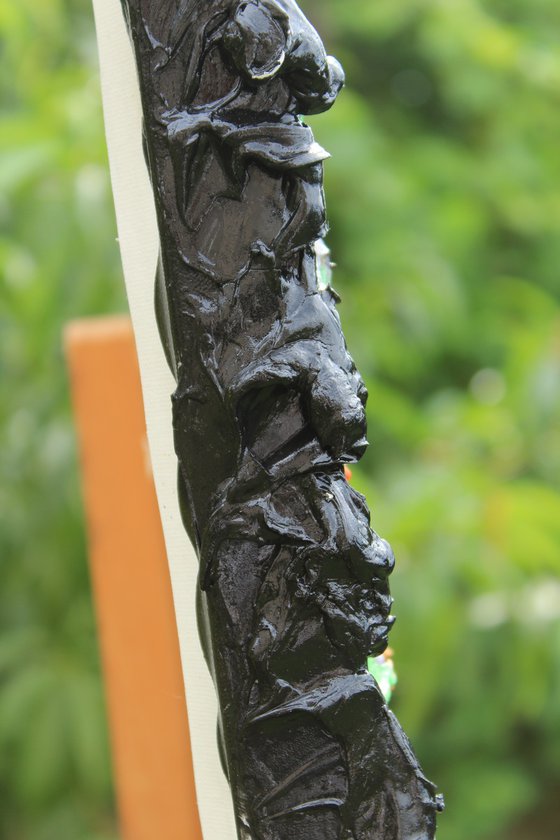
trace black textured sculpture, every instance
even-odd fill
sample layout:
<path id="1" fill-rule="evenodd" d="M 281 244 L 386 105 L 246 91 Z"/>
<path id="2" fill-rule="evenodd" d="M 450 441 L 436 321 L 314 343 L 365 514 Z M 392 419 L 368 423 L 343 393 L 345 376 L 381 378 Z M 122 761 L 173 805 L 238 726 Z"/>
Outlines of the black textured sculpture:
<path id="1" fill-rule="evenodd" d="M 224 768 L 231 785 L 239 837 L 245 840 L 423 840 L 434 837 L 436 811 L 441 806 L 366 665 L 368 656 L 384 651 L 392 621 L 388 578 L 394 562 L 390 547 L 370 529 L 367 503 L 345 480 L 344 464 L 358 460 L 366 449 L 365 388 L 347 351 L 336 310 L 337 294 L 318 280 L 319 242 L 326 229 L 321 163 L 327 156 L 299 115 L 328 110 L 343 85 L 343 73 L 293 0 L 122 0 L 137 58 L 144 112 L 146 156 L 155 194 L 162 245 L 156 300 L 160 329 L 178 386 L 173 397 L 175 445 L 180 465 L 180 496 L 185 525 L 200 557 L 199 615 L 202 640 L 220 699 L 219 739 Z"/>

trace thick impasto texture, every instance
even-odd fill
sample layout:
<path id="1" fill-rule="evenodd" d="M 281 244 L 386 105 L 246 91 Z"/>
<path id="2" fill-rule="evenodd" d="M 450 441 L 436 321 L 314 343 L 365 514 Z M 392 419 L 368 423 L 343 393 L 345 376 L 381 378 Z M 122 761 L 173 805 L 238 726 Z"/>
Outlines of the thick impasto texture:
<path id="1" fill-rule="evenodd" d="M 344 464 L 358 460 L 366 450 L 365 387 L 346 348 L 336 309 L 337 293 L 319 282 L 318 266 L 326 224 L 322 163 L 327 156 L 300 115 L 327 111 L 344 85 L 343 71 L 293 0 L 222 0 L 176 3 L 128 0 L 123 4 L 136 54 L 144 113 L 146 158 L 155 194 L 161 241 L 161 264 L 157 279 L 159 324 L 178 387 L 173 396 L 175 446 L 180 466 L 180 496 L 184 522 L 200 557 L 199 605 L 203 642 L 220 700 L 219 738 L 224 768 L 231 786 L 239 838 L 246 840 L 429 840 L 435 833 L 435 814 L 441 805 L 367 667 L 368 657 L 384 651 L 392 621 L 388 578 L 394 563 L 390 546 L 370 529 L 366 501 L 345 479 Z"/>
<path id="2" fill-rule="evenodd" d="M 391 633 L 400 683 L 391 704 L 422 758 L 423 768 L 443 785 L 448 806 L 437 835 L 449 840 L 557 840 L 560 773 L 560 617 L 558 613 L 560 490 L 559 318 L 560 180 L 557 36 L 560 20 L 558 0 L 464 0 L 452 4 L 435 0 L 301 0 L 301 6 L 345 68 L 347 85 L 330 112 L 307 118 L 319 143 L 333 154 L 324 171 L 331 229 L 327 240 L 337 259 L 336 286 L 345 300 L 340 313 L 349 346 L 368 388 L 368 454 L 353 470 L 352 485 L 367 493 L 378 529 L 392 542 L 398 561 L 391 580 L 398 620 Z M 116 840 L 103 706 L 95 648 L 74 444 L 59 333 L 68 318 L 124 310 L 125 304 L 103 132 L 94 29 L 90 4 L 84 0 L 42 3 L 18 0 L 0 13 L 2 114 L 0 182 L 0 347 L 2 387 L 0 391 L 0 559 L 0 838 Z"/>

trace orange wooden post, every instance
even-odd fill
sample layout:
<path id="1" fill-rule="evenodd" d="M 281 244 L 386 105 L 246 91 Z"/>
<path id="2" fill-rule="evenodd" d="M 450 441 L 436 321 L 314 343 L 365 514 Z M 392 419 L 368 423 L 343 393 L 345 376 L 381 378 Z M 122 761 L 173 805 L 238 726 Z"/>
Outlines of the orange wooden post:
<path id="1" fill-rule="evenodd" d="M 164 541 L 148 455 L 141 388 L 133 332 L 126 316 L 73 322 L 66 329 L 65 340 L 80 448 L 90 552 L 91 572 L 105 682 L 122 840 L 202 840 L 197 808 L 187 716 L 176 623 Z"/>

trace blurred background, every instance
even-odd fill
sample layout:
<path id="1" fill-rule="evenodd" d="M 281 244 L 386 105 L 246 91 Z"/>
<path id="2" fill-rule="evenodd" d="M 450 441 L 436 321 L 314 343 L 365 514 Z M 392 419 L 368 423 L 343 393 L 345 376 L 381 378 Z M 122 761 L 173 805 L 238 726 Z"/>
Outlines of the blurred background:
<path id="1" fill-rule="evenodd" d="M 391 638 L 401 682 L 393 703 L 425 767 L 447 796 L 447 812 L 440 820 L 439 840 L 555 840 L 560 836 L 560 56 L 558 0 L 308 0 L 301 3 L 347 71 L 348 87 L 331 113 L 312 120 L 317 139 L 334 154 L 325 169 L 336 286 L 343 297 L 341 314 L 348 342 L 369 387 L 370 450 L 353 479 L 371 502 L 374 527 L 392 542 L 399 560 L 392 584 L 398 621 Z M 60 332 L 68 318 L 126 310 L 105 149 L 92 15 L 89 0 L 20 0 L 0 5 L 2 128 L 0 135 L 0 465 L 0 840 L 117 840 L 108 745 L 89 582 L 75 443 Z"/>

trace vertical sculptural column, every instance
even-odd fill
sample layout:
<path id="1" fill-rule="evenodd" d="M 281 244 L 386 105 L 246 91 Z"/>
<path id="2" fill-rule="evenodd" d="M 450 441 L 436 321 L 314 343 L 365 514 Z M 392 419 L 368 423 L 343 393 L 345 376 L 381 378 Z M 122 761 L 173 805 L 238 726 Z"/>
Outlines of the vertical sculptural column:
<path id="1" fill-rule="evenodd" d="M 293 0 L 122 0 L 136 56 L 145 121 L 145 153 L 156 199 L 162 257 L 156 284 L 156 311 L 168 359 L 178 384 L 173 399 L 175 445 L 179 463 L 179 493 L 184 523 L 200 558 L 198 604 L 202 642 L 219 697 L 218 737 L 224 769 L 231 786 L 239 838 L 250 840 L 422 840 L 433 837 L 440 803 L 366 665 L 368 657 L 384 651 L 392 621 L 388 578 L 394 562 L 390 546 L 370 529 L 367 504 L 345 479 L 344 465 L 360 459 L 366 447 L 365 388 L 346 347 L 336 310 L 337 296 L 320 274 L 326 223 L 321 164 L 327 156 L 299 115 L 328 110 L 343 85 L 343 71 Z"/>

